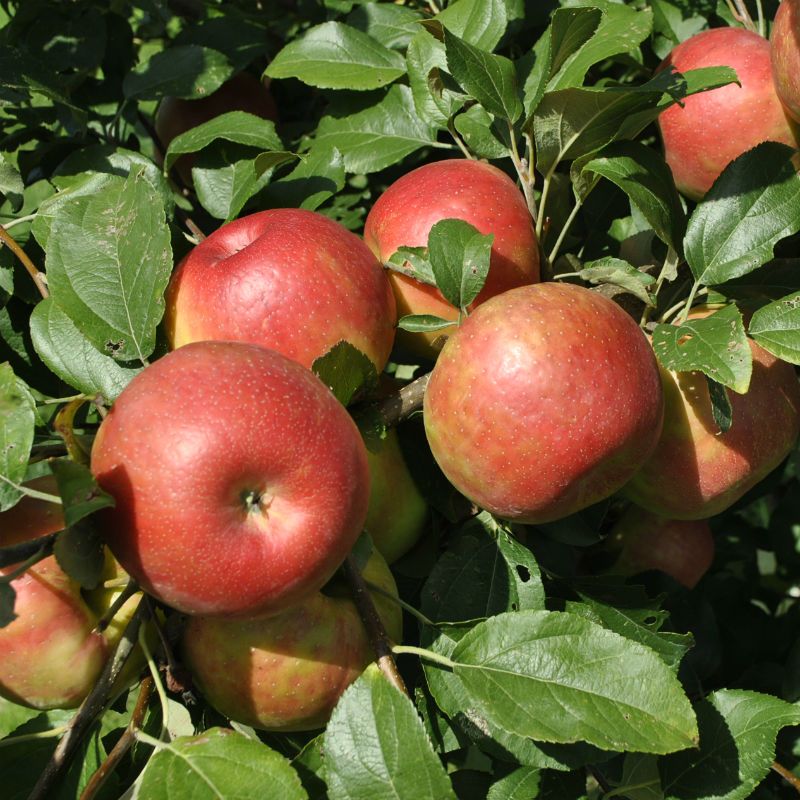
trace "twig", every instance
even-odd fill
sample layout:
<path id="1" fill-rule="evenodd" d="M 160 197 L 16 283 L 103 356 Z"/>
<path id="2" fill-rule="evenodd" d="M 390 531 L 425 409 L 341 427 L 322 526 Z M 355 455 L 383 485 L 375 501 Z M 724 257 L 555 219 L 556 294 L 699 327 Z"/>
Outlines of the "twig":
<path id="1" fill-rule="evenodd" d="M 123 590 L 110 607 L 99 619 L 93 631 L 101 634 L 106 629 L 117 613 L 121 608 L 139 589 L 139 585 L 134 579 L 130 579 Z"/>
<path id="2" fill-rule="evenodd" d="M 466 146 L 464 142 L 458 134 L 455 128 L 452 116 L 448 121 L 447 126 L 448 130 L 458 147 L 466 158 L 470 160 L 475 160 L 475 158 Z"/>
<path id="3" fill-rule="evenodd" d="M 538 216 L 537 215 L 535 199 L 533 195 L 533 184 L 530 178 L 530 172 L 528 168 L 528 164 L 523 162 L 519 153 L 514 128 L 512 123 L 508 120 L 508 129 L 510 140 L 512 161 L 520 181 L 521 186 L 529 212 L 535 224 Z"/>
<path id="4" fill-rule="evenodd" d="M 593 777 L 604 794 L 609 792 L 613 789 L 611 786 L 599 770 L 595 767 L 591 765 L 587 765 L 586 770 L 592 778 Z"/>
<path id="5" fill-rule="evenodd" d="M 771 769 L 778 774 L 800 794 L 800 778 L 778 762 L 774 761 L 771 766 Z"/>
<path id="6" fill-rule="evenodd" d="M 18 544 L 0 548 L 0 569 L 30 558 L 37 553 L 42 552 L 43 556 L 51 554 L 58 532 L 44 536 L 31 541 L 22 542 Z"/>
<path id="7" fill-rule="evenodd" d="M 347 579 L 359 614 L 365 627 L 369 641 L 376 655 L 378 667 L 390 683 L 405 694 L 409 694 L 401 675 L 398 670 L 392 654 L 392 648 L 383 624 L 373 603 L 365 582 L 352 556 L 347 556 L 343 566 L 344 572 Z"/>
<path id="8" fill-rule="evenodd" d="M 107 779 L 136 740 L 136 732 L 141 726 L 154 688 L 153 679 L 148 676 L 141 681 L 138 697 L 130 722 L 104 761 L 91 777 L 80 796 L 78 800 L 93 800 Z"/>
<path id="9" fill-rule="evenodd" d="M 52 791 L 61 774 L 69 765 L 83 737 L 110 700 L 114 685 L 124 665 L 132 653 L 137 641 L 138 630 L 143 619 L 149 611 L 141 602 L 126 627 L 113 656 L 108 660 L 100 677 L 91 691 L 67 726 L 67 731 L 58 744 L 29 796 L 28 800 L 46 800 L 52 796 Z"/>
<path id="10" fill-rule="evenodd" d="M 49 294 L 44 273 L 39 271 L 24 251 L 10 234 L 6 230 L 4 226 L 0 224 L 0 241 L 6 244 L 9 248 L 18 258 L 31 276 L 39 292 L 43 299 L 47 299 Z"/>
<path id="11" fill-rule="evenodd" d="M 28 557 L 28 558 L 12 571 L 0 577 L 0 585 L 5 584 L 9 584 L 26 572 L 31 567 L 48 557 L 52 551 L 52 547 L 44 546 L 43 548 L 40 543 L 40 549 Z"/>
<path id="12" fill-rule="evenodd" d="M 387 397 L 378 404 L 377 409 L 387 427 L 392 427 L 407 419 L 413 412 L 421 408 L 424 395 L 430 376 L 429 372 L 403 387 L 398 391 Z"/>

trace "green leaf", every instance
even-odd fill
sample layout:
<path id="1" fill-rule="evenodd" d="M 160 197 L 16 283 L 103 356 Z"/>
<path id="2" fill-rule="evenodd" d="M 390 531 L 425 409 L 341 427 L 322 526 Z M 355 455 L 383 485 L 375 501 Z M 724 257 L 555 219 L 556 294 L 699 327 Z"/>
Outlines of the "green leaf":
<path id="1" fill-rule="evenodd" d="M 686 259 L 696 279 L 706 285 L 720 284 L 754 270 L 772 258 L 774 246 L 781 239 L 800 230 L 800 179 L 791 161 L 794 151 L 785 145 L 774 142 L 763 142 L 728 165 L 693 213 L 688 224 L 685 243 Z"/>
<path id="2" fill-rule="evenodd" d="M 40 58 L 36 58 L 23 50 L 8 46 L 0 46 L 0 86 L 16 90 L 22 90 L 35 96 L 42 96 L 68 108 L 75 113 L 85 119 L 85 111 L 72 104 L 67 95 L 59 77 L 44 66 Z"/>
<path id="3" fill-rule="evenodd" d="M 566 60 L 583 46 L 594 34 L 603 16 L 600 8 L 586 7 L 559 8 L 554 11 L 548 28 L 534 47 L 534 65 L 526 80 L 523 88 L 525 113 L 529 117 L 539 104 L 550 80 L 561 68 Z"/>
<path id="4" fill-rule="evenodd" d="M 775 741 L 778 731 L 787 726 L 794 726 L 800 724 L 800 709 L 796 706 L 771 696 L 750 691 L 722 689 L 696 704 L 696 710 L 700 733 L 700 746 L 698 750 L 691 750 L 662 759 L 659 765 L 664 796 L 668 800 L 744 800 L 766 776 L 775 757 Z"/>
<path id="5" fill-rule="evenodd" d="M 41 712 L 37 709 L 33 709 L 22 706 L 0 697 L 0 739 L 5 737 L 21 725 L 37 716 Z"/>
<path id="6" fill-rule="evenodd" d="M 726 298 L 744 300 L 751 304 L 764 304 L 774 300 L 779 300 L 792 293 L 800 291 L 800 259 L 790 258 L 783 258 L 774 260 L 746 275 L 736 279 L 714 287 L 714 291 L 721 294 Z"/>
<path id="7" fill-rule="evenodd" d="M 377 387 L 378 377 L 375 366 L 367 356 L 347 341 L 340 341 L 325 354 L 317 358 L 310 368 L 332 392 L 337 399 L 346 407 L 357 397 L 369 393 Z"/>
<path id="8" fill-rule="evenodd" d="M 453 77 L 463 89 L 475 98 L 489 113 L 513 123 L 522 115 L 522 104 L 518 96 L 516 71 L 513 62 L 502 56 L 492 54 L 471 45 L 444 27 L 443 34 L 448 67 Z"/>
<path id="9" fill-rule="evenodd" d="M 163 297 L 172 267 L 170 235 L 160 197 L 140 174 L 132 174 L 126 179 L 111 175 L 96 194 L 67 199 L 57 208 L 48 243 L 46 264 L 51 297 L 96 348 L 120 361 L 138 360 L 142 362 L 154 351 L 156 327 L 164 311 Z"/>
<path id="10" fill-rule="evenodd" d="M 494 241 L 494 234 L 483 235 L 467 222 L 459 219 L 444 219 L 434 224 L 429 233 L 428 240 L 428 250 L 430 262 L 437 286 L 447 300 L 457 308 L 464 309 L 472 302 L 482 289 L 488 273 L 492 245 Z"/>
<path id="11" fill-rule="evenodd" d="M 326 779 L 331 800 L 371 800 L 387 797 L 412 800 L 427 798 L 456 799 L 448 777 L 426 734 L 422 723 L 411 700 L 389 683 L 373 665 L 343 694 L 332 715 L 325 734 Z"/>
<path id="12" fill-rule="evenodd" d="M 176 800 L 181 797 L 194 800 L 251 800 L 255 797 L 279 797 L 283 800 L 307 800 L 307 796 L 296 773 L 286 758 L 263 744 L 224 728 L 212 728 L 197 736 L 179 738 L 158 748 L 143 771 L 137 796 L 151 800 Z"/>
<path id="13" fill-rule="evenodd" d="M 667 753 L 696 745 L 697 727 L 692 709 L 677 678 L 654 652 L 575 615 L 561 612 L 522 611 L 495 616 L 476 626 L 461 639 L 452 654 L 454 674 L 460 679 L 474 704 L 487 719 L 515 734 L 551 742 L 585 742 L 609 749 Z"/>
<path id="14" fill-rule="evenodd" d="M 156 52 L 146 61 L 136 66 L 123 80 L 123 91 L 126 99 L 155 100 L 168 95 L 188 99 L 198 99 L 209 95 L 221 86 L 234 73 L 228 58 L 216 49 L 196 45 L 180 45 Z"/>
<path id="15" fill-rule="evenodd" d="M 725 433 L 731 428 L 733 419 L 733 408 L 724 386 L 723 386 L 707 376 L 706 377 L 712 409 L 712 416 L 717 426 L 720 433 Z"/>
<path id="16" fill-rule="evenodd" d="M 406 56 L 409 82 L 417 117 L 438 128 L 446 128 L 449 120 L 463 104 L 465 99 L 464 95 L 444 85 L 442 73 L 447 70 L 447 62 L 444 44 L 427 31 L 423 30 L 409 42 Z"/>
<path id="17" fill-rule="evenodd" d="M 16 504 L 22 495 L 17 489 L 10 485 L 7 480 L 19 485 L 24 480 L 33 441 L 36 415 L 34 400 L 28 388 L 22 380 L 16 377 L 9 363 L 2 363 L 0 367 L 0 512 L 8 509 Z"/>
<path id="18" fill-rule="evenodd" d="M 405 50 L 410 41 L 419 31 L 418 21 L 424 17 L 418 10 L 399 5 L 368 3 L 353 10 L 347 19 L 349 25 L 367 34 L 387 48 Z"/>
<path id="19" fill-rule="evenodd" d="M 422 315 L 407 315 L 398 319 L 397 328 L 412 332 L 429 332 L 443 329 L 458 324 L 452 320 L 447 320 L 434 315 L 420 314 Z"/>
<path id="20" fill-rule="evenodd" d="M 14 165 L 8 162 L 5 155 L 0 152 L 0 194 L 4 195 L 11 203 L 12 209 L 17 210 L 22 205 L 23 199 L 24 185 L 20 174 Z"/>
<path id="21" fill-rule="evenodd" d="M 66 574 L 86 589 L 95 589 L 102 579 L 105 557 L 103 539 L 99 532 L 89 525 L 81 522 L 65 530 L 56 538 L 54 546 L 54 554 L 59 564 Z"/>
<path id="22" fill-rule="evenodd" d="M 782 360 L 795 364 L 800 364 L 800 292 L 796 292 L 755 311 L 748 327 L 748 333 L 757 343 Z"/>
<path id="23" fill-rule="evenodd" d="M 664 800 L 658 768 L 658 758 L 649 754 L 627 753 L 623 762 L 623 773 L 619 788 L 619 795 L 630 800 Z"/>
<path id="24" fill-rule="evenodd" d="M 331 197 L 344 188 L 346 177 L 343 157 L 337 148 L 314 144 L 307 154 L 299 156 L 300 162 L 290 173 L 272 182 L 267 188 L 264 193 L 271 202 L 273 207 L 297 207 L 309 210 L 314 210 Z M 257 167 L 261 155 L 256 160 Z"/>
<path id="25" fill-rule="evenodd" d="M 540 770 L 529 767 L 519 767 L 504 777 L 492 784 L 487 796 L 487 800 L 534 800 L 538 797 L 541 778 Z"/>
<path id="26" fill-rule="evenodd" d="M 578 274 L 584 280 L 595 285 L 603 283 L 617 286 L 634 295 L 648 305 L 654 305 L 654 300 L 648 288 L 654 284 L 656 279 L 652 276 L 642 272 L 625 260 L 613 257 L 604 257 L 595 261 L 587 262 Z"/>
<path id="27" fill-rule="evenodd" d="M 0 583 L 0 629 L 7 626 L 18 617 L 14 610 L 16 597 L 16 590 L 8 583 Z"/>
<path id="28" fill-rule="evenodd" d="M 433 286 L 437 285 L 429 259 L 427 247 L 400 247 L 390 256 L 387 266 L 393 270 L 409 276 L 421 282 Z"/>
<path id="29" fill-rule="evenodd" d="M 168 171 L 180 155 L 200 151 L 215 141 L 223 140 L 264 150 L 280 150 L 283 145 L 275 130 L 274 122 L 243 111 L 231 111 L 214 118 L 177 136 L 170 144 L 165 156 L 164 169 Z"/>
<path id="30" fill-rule="evenodd" d="M 67 459 L 54 459 L 49 463 L 56 479 L 63 504 L 64 519 L 67 526 L 72 526 L 90 514 L 100 509 L 114 506 L 115 502 L 113 497 L 100 488 L 88 467 Z"/>
<path id="31" fill-rule="evenodd" d="M 141 367 L 127 367 L 116 362 L 114 358 L 99 352 L 75 326 L 70 319 L 55 303 L 51 298 L 39 302 L 30 317 L 30 333 L 35 350 L 44 363 L 59 377 L 75 389 L 90 396 L 98 394 L 112 403 L 133 377 L 141 371 Z"/>
<path id="32" fill-rule="evenodd" d="M 632 204 L 636 206 L 651 226 L 658 237 L 680 254 L 682 250 L 682 242 L 686 226 L 685 214 L 670 170 L 663 158 L 651 148 L 637 142 L 618 142 L 610 145 L 594 157 L 581 165 L 581 172 L 600 175 L 611 181 L 626 193 Z"/>
<path id="33" fill-rule="evenodd" d="M 371 90 L 385 86 L 406 73 L 405 62 L 400 54 L 384 46 L 371 36 L 340 22 L 327 22 L 309 29 L 303 37 L 290 42 L 278 52 L 266 70 L 266 74 L 273 78 L 296 78 L 311 86 L 332 89 Z"/>
<path id="34" fill-rule="evenodd" d="M 454 34 L 475 47 L 485 51 L 490 52 L 496 47 L 506 30 L 508 19 L 507 0 L 457 0 L 433 17 Z"/>
<path id="35" fill-rule="evenodd" d="M 377 104 L 357 113 L 339 118 L 326 116 L 320 121 L 315 139 L 317 146 L 338 149 L 344 159 L 345 169 L 352 173 L 367 173 L 374 172 L 395 164 L 411 153 L 425 146 L 436 146 L 436 128 L 417 117 L 410 89 L 400 84 L 391 87 L 384 98 Z"/>
<path id="36" fill-rule="evenodd" d="M 752 371 L 752 356 L 741 315 L 735 305 L 729 305 L 708 317 L 697 319 L 690 319 L 679 325 L 658 324 L 653 333 L 653 346 L 658 359 L 665 368 L 678 372 L 700 371 L 715 381 L 741 394 L 747 393 Z"/>
<path id="37" fill-rule="evenodd" d="M 261 55 L 265 54 L 268 48 L 268 35 L 264 26 L 251 18 L 229 11 L 226 15 L 205 19 L 186 26 L 175 39 L 175 45 L 197 45 L 207 48 L 212 48 L 224 54 L 236 72 L 243 69 Z"/>
<path id="38" fill-rule="evenodd" d="M 510 149 L 495 130 L 496 126 L 491 115 L 478 105 L 473 105 L 465 112 L 457 116 L 454 121 L 454 125 L 470 151 L 481 158 L 496 159 L 510 157 Z"/>

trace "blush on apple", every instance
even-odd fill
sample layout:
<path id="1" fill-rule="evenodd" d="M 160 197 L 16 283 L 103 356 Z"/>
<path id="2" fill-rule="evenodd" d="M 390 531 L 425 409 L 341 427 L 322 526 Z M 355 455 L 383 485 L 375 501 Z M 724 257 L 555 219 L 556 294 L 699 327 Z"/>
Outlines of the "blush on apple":
<path id="1" fill-rule="evenodd" d="M 501 517 L 527 523 L 554 521 L 611 495 L 631 478 L 650 454 L 658 439 L 663 413 L 663 400 L 657 365 L 649 343 L 634 321 L 614 303 L 597 293 L 574 285 L 547 283 L 513 289 L 480 305 L 449 339 L 435 365 L 424 399 L 424 424 L 433 455 L 453 485 L 476 504 Z"/>
<path id="2" fill-rule="evenodd" d="M 681 72 L 702 67 L 727 66 L 736 70 L 741 85 L 732 84 L 688 97 L 680 105 L 675 104 L 661 114 L 658 121 L 663 141 L 666 160 L 672 171 L 677 188 L 693 201 L 702 198 L 726 166 L 737 157 L 763 141 L 777 141 L 796 148 L 796 140 L 773 85 L 769 42 L 756 33 L 739 28 L 717 28 L 700 32 L 675 47 L 658 69 L 671 67 Z"/>
<path id="3" fill-rule="evenodd" d="M 650 570 L 658 570 L 667 574 L 688 588 L 693 588 L 708 570 L 713 562 L 715 549 L 713 536 L 708 522 L 704 520 L 677 520 L 664 518 L 647 512 L 632 504 L 614 526 L 609 535 L 611 546 L 621 549 L 618 560 L 612 571 L 633 574 Z"/>
<path id="4" fill-rule="evenodd" d="M 449 218 L 463 219 L 484 234 L 495 234 L 486 284 L 470 308 L 508 289 L 539 281 L 539 249 L 531 217 L 522 193 L 505 173 L 491 165 L 473 160 L 451 159 L 424 165 L 408 173 L 389 186 L 372 207 L 365 222 L 364 240 L 381 261 L 386 262 L 400 246 L 427 246 L 429 230 L 437 221 Z M 447 319 L 457 320 L 458 310 L 447 302 L 437 289 L 392 271 L 389 277 L 396 297 L 399 317 L 410 314 L 431 314 Z M 401 330 L 397 339 L 418 355 L 434 358 L 439 352 L 433 345 L 441 333 L 409 333 Z"/>
<path id="5" fill-rule="evenodd" d="M 800 2 L 796 0 L 782 0 L 776 13 L 770 36 L 772 74 L 776 93 L 793 120 L 800 123 Z"/>
<path id="6" fill-rule="evenodd" d="M 170 606 L 190 614 L 251 614 L 280 611 L 320 588 L 342 562 L 363 528 L 369 495 L 369 474 L 364 445 L 354 422 L 332 394 L 310 371 L 272 350 L 242 343 L 205 341 L 186 345 L 148 366 L 123 390 L 99 430 L 92 450 L 91 468 L 100 485 L 116 499 L 115 508 L 101 511 L 103 531 L 114 555 L 143 588 Z"/>
<path id="7" fill-rule="evenodd" d="M 349 342 L 369 357 L 380 373 L 386 363 L 393 344 L 396 318 L 395 303 L 387 278 L 371 252 L 357 236 L 321 214 L 298 209 L 274 209 L 245 216 L 219 228 L 191 251 L 176 269 L 168 288 L 165 326 L 173 349 L 190 342 L 205 340 L 242 341 L 269 347 L 308 367 L 342 339 Z"/>
<path id="8" fill-rule="evenodd" d="M 292 607 L 275 616 L 235 620 L 206 617 L 191 617 L 184 632 L 182 648 L 185 663 L 210 704 L 229 718 L 259 728 L 274 731 L 312 730 L 323 726 L 341 695 L 374 658 L 360 618 L 346 590 L 334 585 L 329 593 L 316 592 Z M 373 598 L 388 635 L 395 641 L 402 640 L 402 615 L 399 605 L 376 593 Z M 366 580 L 395 595 L 397 591 L 392 574 L 376 550 L 362 573 Z"/>

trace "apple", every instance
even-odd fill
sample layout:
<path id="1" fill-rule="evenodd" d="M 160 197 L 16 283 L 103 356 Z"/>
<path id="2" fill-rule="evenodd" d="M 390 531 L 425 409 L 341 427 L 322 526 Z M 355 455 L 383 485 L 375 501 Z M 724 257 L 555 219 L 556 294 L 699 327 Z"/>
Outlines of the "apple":
<path id="1" fill-rule="evenodd" d="M 277 121 L 277 107 L 267 85 L 248 72 L 240 72 L 229 79 L 210 95 L 197 99 L 187 99 L 168 96 L 161 100 L 155 118 L 155 129 L 164 151 L 177 136 L 222 114 L 233 111 L 245 111 L 267 120 Z M 190 155 L 183 155 L 176 162 L 175 166 L 184 183 L 192 185 L 191 170 L 194 158 Z"/>
<path id="2" fill-rule="evenodd" d="M 718 28 L 700 32 L 675 47 L 658 69 L 670 67 L 680 72 L 703 67 L 727 66 L 736 70 L 741 85 L 732 84 L 688 97 L 680 104 L 675 104 L 660 114 L 658 122 L 663 141 L 665 157 L 680 192 L 694 200 L 702 198 L 726 166 L 737 157 L 763 141 L 777 141 L 796 148 L 796 140 L 773 85 L 768 41 L 756 33 L 739 28 Z"/>
<path id="3" fill-rule="evenodd" d="M 407 553 L 421 537 L 429 518 L 428 507 L 414 480 L 403 455 L 396 430 L 389 429 L 378 453 L 367 450 L 371 479 L 370 498 L 365 526 L 376 547 L 388 563 L 392 563 Z"/>
<path id="4" fill-rule="evenodd" d="M 233 720 L 261 729 L 286 732 L 317 729 L 324 726 L 340 696 L 374 658 L 364 627 L 346 587 L 334 586 L 330 595 L 318 591 L 279 615 L 238 620 L 197 616 L 190 619 L 183 634 L 182 647 L 184 662 L 209 703 L 221 713 Z M 402 614 L 399 606 L 381 595 L 374 595 L 373 599 L 389 636 L 395 641 L 402 640 Z M 396 595 L 396 587 L 390 571 L 376 550 L 362 573 L 367 580 Z"/>
<path id="5" fill-rule="evenodd" d="M 475 310 L 448 341 L 434 366 L 424 399 L 424 424 L 432 453 L 452 485 L 479 506 L 503 518 L 526 523 L 542 523 L 557 520 L 605 498 L 625 484 L 649 456 L 658 439 L 663 415 L 663 400 L 657 364 L 647 339 L 632 319 L 612 301 L 591 290 L 568 284 L 545 283 L 513 289 L 486 302 Z"/>
<path id="6" fill-rule="evenodd" d="M 625 574 L 634 574 L 650 570 L 660 570 L 688 588 L 693 588 L 710 567 L 713 561 L 715 548 L 712 532 L 707 520 L 678 520 L 662 518 L 632 504 L 614 526 L 609 535 L 611 545 L 620 548 L 619 558 L 613 570 Z"/>
<path id="7" fill-rule="evenodd" d="M 471 224 L 483 234 L 494 234 L 489 273 L 483 289 L 470 307 L 475 307 L 489 298 L 512 288 L 539 281 L 539 249 L 530 214 L 522 193 L 504 172 L 487 163 L 463 159 L 451 159 L 424 165 L 408 173 L 389 186 L 372 206 L 365 223 L 364 240 L 381 262 L 386 262 L 400 246 L 426 247 L 430 228 L 441 219 L 458 218 Z M 390 272 L 389 277 L 396 298 L 399 317 L 410 314 L 430 314 L 453 320 L 458 319 L 458 310 L 446 301 L 437 289 L 396 272 Z M 441 333 L 411 333 L 400 331 L 397 339 L 416 355 L 435 358 L 439 350 L 434 344 L 443 338 Z"/>
<path id="8" fill-rule="evenodd" d="M 16 592 L 15 611 L 17 617 L 8 625 L 0 629 L 0 695 L 13 702 L 39 709 L 76 708 L 90 692 L 119 640 L 126 624 L 136 607 L 136 599 L 130 599 L 102 634 L 93 631 L 99 619 L 110 607 L 123 587 L 110 588 L 102 585 L 91 591 L 84 590 L 61 569 L 54 556 L 47 556 L 10 583 Z M 0 515 L 0 547 L 33 540 L 64 529 L 64 521 L 59 505 L 25 496 L 16 506 Z M 58 491 L 54 478 L 48 476 L 30 483 L 33 488 L 56 495 Z M 120 582 L 117 566 L 109 557 L 104 578 Z M 0 574 L 10 574 L 18 565 L 0 569 Z"/>
<path id="9" fill-rule="evenodd" d="M 776 13 L 770 35 L 772 75 L 776 92 L 788 113 L 796 122 L 800 122 L 800 2 L 796 0 L 782 0 Z"/>
<path id="10" fill-rule="evenodd" d="M 714 420 L 707 382 L 703 374 L 696 372 L 670 372 L 662 369 L 665 401 L 665 416 L 662 434 L 651 456 L 623 490 L 623 494 L 641 507 L 664 517 L 687 520 L 708 518 L 724 511 L 781 463 L 791 451 L 800 432 L 800 389 L 794 367 L 778 359 L 751 340 L 753 369 L 749 390 L 745 395 L 727 391 L 732 409 L 732 427 L 722 434 Z M 702 309 L 694 312 L 693 316 L 709 313 Z"/>
<path id="11" fill-rule="evenodd" d="M 357 236 L 321 214 L 299 209 L 275 209 L 248 215 L 224 225 L 195 247 L 179 265 L 168 286 L 165 322 L 167 334 L 173 349 L 190 342 L 213 339 L 249 342 L 274 349 L 307 367 L 341 340 L 348 341 L 371 359 L 379 373 L 384 368 L 393 344 L 396 318 L 395 303 L 387 278 L 371 252 Z"/>
<path id="12" fill-rule="evenodd" d="M 188 614 L 249 615 L 282 610 L 322 587 L 344 559 L 364 526 L 369 495 L 369 473 L 364 444 L 352 419 L 330 391 L 310 371 L 273 350 L 243 343 L 204 341 L 183 346 L 144 369 L 124 389 L 100 427 L 92 448 L 91 468 L 101 487 L 115 497 L 116 507 L 101 511 L 102 530 L 114 555 L 144 589 L 168 605 Z"/>

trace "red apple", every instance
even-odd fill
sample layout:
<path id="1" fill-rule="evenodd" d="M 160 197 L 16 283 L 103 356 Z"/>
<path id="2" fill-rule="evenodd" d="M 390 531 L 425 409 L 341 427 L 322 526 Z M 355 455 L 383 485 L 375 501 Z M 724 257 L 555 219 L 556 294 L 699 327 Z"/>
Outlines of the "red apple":
<path id="1" fill-rule="evenodd" d="M 363 528 L 369 495 L 369 475 L 364 445 L 352 419 L 329 391 L 309 370 L 266 348 L 235 342 L 199 342 L 180 348 L 144 369 L 122 392 L 100 428 L 92 449 L 92 470 L 101 486 L 115 497 L 116 507 L 102 511 L 103 530 L 113 554 L 143 588 L 170 606 L 190 614 L 251 614 L 280 611 L 323 586 L 345 557 Z"/>
<path id="2" fill-rule="evenodd" d="M 770 36 L 772 74 L 776 92 L 787 111 L 795 121 L 800 122 L 800 2 L 796 0 L 782 0 L 776 13 Z"/>
<path id="3" fill-rule="evenodd" d="M 547 283 L 513 289 L 484 303 L 470 315 L 446 344 L 434 368 L 424 399 L 425 428 L 433 455 L 453 485 L 475 503 L 502 518 L 538 524 L 559 519 L 611 495 L 631 478 L 655 446 L 661 427 L 663 400 L 657 365 L 646 337 L 624 310 L 600 294 L 575 285 Z"/>
<path id="4" fill-rule="evenodd" d="M 370 499 L 365 527 L 372 538 L 375 546 L 388 563 L 392 563 L 407 553 L 419 539 L 424 530 L 429 517 L 428 507 L 414 480 L 403 455 L 396 430 L 390 428 L 378 452 L 366 451 L 370 468 L 371 484 Z"/>
<path id="5" fill-rule="evenodd" d="M 681 72 L 702 67 L 727 66 L 736 70 L 741 86 L 732 84 L 685 98 L 682 105 L 675 104 L 661 114 L 658 121 L 663 140 L 666 160 L 671 169 L 679 191 L 695 201 L 702 198 L 722 171 L 731 161 L 763 141 L 777 141 L 796 148 L 796 141 L 773 85 L 769 43 L 756 33 L 739 28 L 719 28 L 700 32 L 675 47 L 658 69 L 671 67 Z"/>
<path id="6" fill-rule="evenodd" d="M 210 704 L 229 718 L 258 728 L 276 731 L 310 730 L 324 726 L 342 693 L 361 673 L 374 657 L 354 604 L 342 587 L 335 587 L 335 595 L 315 593 L 276 616 L 238 620 L 204 617 L 191 618 L 182 637 L 184 661 Z M 398 605 L 378 594 L 373 598 L 389 635 L 395 641 L 402 640 L 402 614 Z M 365 579 L 396 595 L 396 587 L 390 571 L 378 553 L 374 552 L 363 573 Z"/>
<path id="7" fill-rule="evenodd" d="M 721 434 L 713 418 L 711 402 L 705 377 L 697 372 L 677 373 L 662 371 L 665 401 L 665 413 L 663 430 L 657 446 L 648 460 L 622 491 L 638 505 L 658 515 L 675 519 L 704 519 L 724 511 L 783 461 L 792 449 L 800 432 L 800 389 L 794 367 L 776 358 L 751 340 L 753 370 L 749 390 L 745 395 L 727 391 L 733 412 L 732 427 Z"/>
<path id="8" fill-rule="evenodd" d="M 275 102 L 266 85 L 250 73 L 242 71 L 226 81 L 215 91 L 206 97 L 195 99 L 187 99 L 168 96 L 160 102 L 155 119 L 155 128 L 164 152 L 177 136 L 222 114 L 234 111 L 244 111 L 268 120 L 277 121 L 277 110 Z M 192 155 L 184 155 L 177 160 L 175 165 L 181 177 L 187 185 L 191 185 Z"/>
<path id="9" fill-rule="evenodd" d="M 611 544 L 621 549 L 620 555 L 614 570 L 626 574 L 634 574 L 649 570 L 660 570 L 688 588 L 693 588 L 710 567 L 713 561 L 715 548 L 713 536 L 708 522 L 704 520 L 687 521 L 663 518 L 631 505 L 610 531 Z"/>
<path id="10" fill-rule="evenodd" d="M 482 233 L 495 235 L 486 283 L 471 308 L 508 289 L 539 281 L 539 251 L 531 217 L 522 193 L 504 172 L 486 163 L 462 159 L 452 159 L 424 165 L 408 173 L 392 184 L 378 199 L 367 216 L 364 233 L 364 240 L 381 261 L 386 262 L 400 246 L 426 247 L 430 228 L 441 219 L 458 218 L 471 224 Z M 447 302 L 437 289 L 392 271 L 390 278 L 397 302 L 399 316 L 411 314 L 431 314 L 447 319 L 457 320 L 458 310 Z M 440 332 L 411 334 L 401 331 L 398 339 L 416 354 L 434 358 L 439 352 L 432 344 L 442 336 Z"/>
<path id="11" fill-rule="evenodd" d="M 91 591 L 85 591 L 61 569 L 53 555 L 35 564 L 10 583 L 16 592 L 15 611 L 17 618 L 0 630 L 0 695 L 14 702 L 39 709 L 76 708 L 92 689 L 136 605 L 135 599 L 128 601 L 110 627 L 102 633 L 92 632 L 100 617 L 106 612 L 120 592 L 120 588 L 106 588 L 102 585 Z M 64 523 L 60 507 L 52 503 L 25 496 L 16 506 L 0 515 L 0 547 L 32 540 L 63 529 Z M 48 477 L 32 482 L 31 487 L 50 493 L 58 494 L 55 479 Z M 0 574 L 10 574 L 18 565 L 0 569 Z M 110 558 L 109 569 L 113 574 L 116 566 Z"/>
<path id="12" fill-rule="evenodd" d="M 395 303 L 386 277 L 371 252 L 357 236 L 323 215 L 299 209 L 274 209 L 242 217 L 219 228 L 190 252 L 175 271 L 167 292 L 166 331 L 174 349 L 189 342 L 212 339 L 242 341 L 269 347 L 308 367 L 338 342 L 345 339 L 367 355 L 380 373 L 387 361 L 393 342 L 396 317 Z"/>

